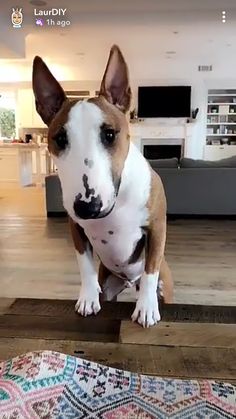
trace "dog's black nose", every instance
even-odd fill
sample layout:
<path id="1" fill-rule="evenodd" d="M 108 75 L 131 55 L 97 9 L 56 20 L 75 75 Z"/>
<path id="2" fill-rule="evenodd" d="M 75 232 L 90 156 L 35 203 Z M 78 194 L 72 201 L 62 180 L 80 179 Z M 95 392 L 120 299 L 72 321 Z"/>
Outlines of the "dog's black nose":
<path id="1" fill-rule="evenodd" d="M 90 202 L 86 202 L 81 199 L 81 194 L 79 194 L 76 198 L 73 205 L 75 213 L 79 218 L 84 219 L 88 219 L 97 218 L 99 215 L 103 204 L 100 195 L 91 197 L 91 201 Z"/>

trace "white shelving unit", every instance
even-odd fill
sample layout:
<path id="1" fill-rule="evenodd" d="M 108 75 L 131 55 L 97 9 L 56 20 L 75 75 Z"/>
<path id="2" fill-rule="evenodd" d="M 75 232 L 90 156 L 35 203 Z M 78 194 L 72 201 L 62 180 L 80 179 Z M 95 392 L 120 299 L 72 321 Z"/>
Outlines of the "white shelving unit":
<path id="1" fill-rule="evenodd" d="M 212 89 L 208 91 L 207 120 L 207 129 L 206 144 L 205 157 L 213 159 L 211 160 L 219 159 L 222 153 L 222 158 L 235 155 L 236 145 L 236 89 Z M 216 154 L 216 149 L 217 151 L 217 157 Z"/>

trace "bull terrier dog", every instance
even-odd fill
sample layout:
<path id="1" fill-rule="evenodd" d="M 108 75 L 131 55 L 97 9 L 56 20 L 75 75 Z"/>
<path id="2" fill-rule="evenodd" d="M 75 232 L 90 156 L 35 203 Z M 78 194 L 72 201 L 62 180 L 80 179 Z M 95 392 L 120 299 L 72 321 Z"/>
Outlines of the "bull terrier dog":
<path id="1" fill-rule="evenodd" d="M 162 182 L 138 149 L 130 140 L 128 120 L 126 116 L 131 100 L 131 92 L 127 65 L 118 46 L 114 45 L 111 49 L 98 97 L 80 101 L 72 101 L 67 98 L 63 89 L 40 57 L 36 56 L 33 63 L 33 87 L 37 112 L 48 126 L 48 147 L 57 168 L 62 188 L 63 203 L 68 214 L 81 277 L 81 286 L 75 310 L 83 316 L 97 314 L 101 308 L 100 304 L 102 300 L 112 300 L 125 288 L 139 282 L 139 291 L 135 309 L 131 318 L 144 327 L 155 325 L 160 319 L 158 296 L 159 279 L 161 282 L 164 301 L 168 303 L 172 301 L 173 288 L 170 270 L 164 257 L 166 234 L 166 201 Z M 94 264 L 93 249 L 100 261 L 98 274 Z"/>

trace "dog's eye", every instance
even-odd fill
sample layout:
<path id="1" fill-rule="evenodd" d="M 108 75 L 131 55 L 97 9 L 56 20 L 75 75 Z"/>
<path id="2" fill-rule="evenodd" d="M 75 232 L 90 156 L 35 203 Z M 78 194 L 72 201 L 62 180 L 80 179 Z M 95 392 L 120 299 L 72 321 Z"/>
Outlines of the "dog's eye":
<path id="1" fill-rule="evenodd" d="M 67 148 L 68 142 L 67 135 L 66 131 L 64 127 L 61 127 L 59 131 L 57 133 L 54 138 L 53 138 L 57 145 L 60 150 L 65 150 L 66 146 Z"/>
<path id="2" fill-rule="evenodd" d="M 109 146 L 113 145 L 113 144 L 115 140 L 117 135 L 117 131 L 110 127 L 105 124 L 103 124 L 101 128 L 101 138 L 102 142 L 105 146 Z"/>

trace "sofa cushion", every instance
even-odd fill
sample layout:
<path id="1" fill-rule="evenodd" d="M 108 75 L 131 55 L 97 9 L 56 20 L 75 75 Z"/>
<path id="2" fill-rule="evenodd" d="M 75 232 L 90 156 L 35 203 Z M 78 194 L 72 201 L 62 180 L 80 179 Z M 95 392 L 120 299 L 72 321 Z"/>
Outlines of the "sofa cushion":
<path id="1" fill-rule="evenodd" d="M 176 158 L 172 158 L 168 159 L 150 159 L 148 160 L 150 164 L 153 168 L 178 168 L 178 159 Z"/>
<path id="2" fill-rule="evenodd" d="M 219 160 L 215 161 L 203 160 L 196 160 L 189 158 L 182 158 L 180 161 L 180 167 L 183 168 L 219 168 L 229 168 L 236 167 L 236 156 L 232 156 L 232 157 Z"/>

